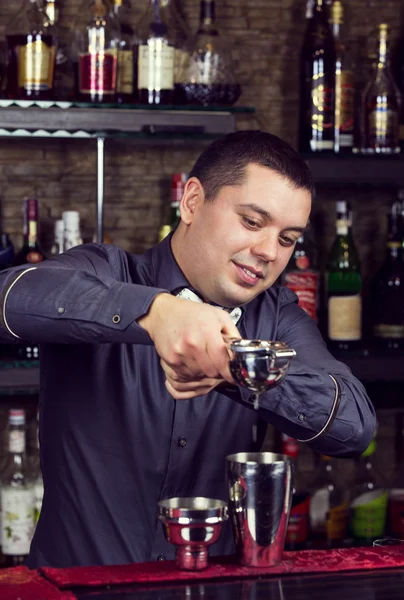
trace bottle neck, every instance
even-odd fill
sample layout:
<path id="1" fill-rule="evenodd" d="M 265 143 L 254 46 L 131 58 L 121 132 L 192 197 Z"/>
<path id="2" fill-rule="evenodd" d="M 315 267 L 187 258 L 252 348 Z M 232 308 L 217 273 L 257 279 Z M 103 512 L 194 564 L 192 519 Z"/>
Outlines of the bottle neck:
<path id="1" fill-rule="evenodd" d="M 211 28 L 214 24 L 215 18 L 215 0 L 201 0 L 200 5 L 200 24 L 199 29 L 207 29 Z"/>
<path id="2" fill-rule="evenodd" d="M 37 243 L 38 219 L 38 208 L 37 201 L 33 199 L 29 199 L 25 201 L 24 214 L 24 245 L 35 246 Z"/>
<path id="3" fill-rule="evenodd" d="M 337 219 L 336 224 L 336 230 L 337 236 L 348 236 L 351 232 L 351 224 L 350 220 L 345 218 L 340 218 L 342 219 Z"/>
<path id="4" fill-rule="evenodd" d="M 399 260 L 401 253 L 401 246 L 400 242 L 390 241 L 388 242 L 387 243 L 387 252 L 388 258 L 390 261 L 394 261 L 394 262 Z"/>
<path id="5" fill-rule="evenodd" d="M 388 36 L 388 32 L 386 28 L 382 28 L 379 33 L 378 55 L 377 70 L 384 70 L 388 65 L 388 52 L 389 48 L 388 47 L 389 43 Z"/>

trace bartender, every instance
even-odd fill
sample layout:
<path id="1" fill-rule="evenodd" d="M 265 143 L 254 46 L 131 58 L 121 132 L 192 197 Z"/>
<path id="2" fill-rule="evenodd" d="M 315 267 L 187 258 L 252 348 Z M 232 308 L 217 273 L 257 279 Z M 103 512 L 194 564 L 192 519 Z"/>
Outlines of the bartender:
<path id="1" fill-rule="evenodd" d="M 40 344 L 41 362 L 40 419 L 41 460 L 45 491 L 42 509 L 28 560 L 29 567 L 121 564 L 174 557 L 174 548 L 166 542 L 156 516 L 156 504 L 162 498 L 203 496 L 226 499 L 225 456 L 257 448 L 254 436 L 259 420 L 271 424 L 288 435 L 307 442 L 315 451 L 334 456 L 358 455 L 369 445 L 375 430 L 375 413 L 363 387 L 346 366 L 332 358 L 313 320 L 298 306 L 295 294 L 275 284 L 290 259 L 296 242 L 308 222 L 314 185 L 307 165 L 287 143 L 267 132 L 239 131 L 213 142 L 199 157 L 188 179 L 180 205 L 181 220 L 175 232 L 141 256 L 133 255 L 113 245 L 85 244 L 35 266 L 24 265 L 2 272 L 1 341 L 7 343 L 30 341 Z M 229 370 L 227 337 L 281 340 L 297 351 L 284 382 L 263 394 L 256 411 L 254 393 L 236 386 Z M 226 528 L 211 554 L 226 554 L 234 551 L 230 527 Z"/>

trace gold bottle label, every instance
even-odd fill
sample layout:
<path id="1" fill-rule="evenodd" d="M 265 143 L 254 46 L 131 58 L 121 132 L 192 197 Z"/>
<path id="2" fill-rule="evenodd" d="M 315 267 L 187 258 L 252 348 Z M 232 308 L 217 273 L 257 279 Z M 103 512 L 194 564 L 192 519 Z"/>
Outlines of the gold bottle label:
<path id="1" fill-rule="evenodd" d="M 394 325 L 378 324 L 380 325 L 375 325 L 373 329 L 375 337 L 386 339 L 404 339 L 404 325 Z"/>
<path id="2" fill-rule="evenodd" d="M 336 97 L 335 120 L 335 125 L 336 129 L 339 133 L 339 143 L 341 147 L 351 147 L 353 143 L 354 117 L 354 76 L 351 71 L 337 70 L 336 75 Z"/>
<path id="3" fill-rule="evenodd" d="M 122 94 L 126 94 L 130 95 L 133 94 L 134 73 L 133 64 L 133 54 L 131 50 L 120 50 L 118 53 L 118 60 L 117 83 L 117 92 Z"/>
<path id="4" fill-rule="evenodd" d="M 166 40 L 159 38 L 153 38 L 149 40 L 148 44 L 139 46 L 138 63 L 138 89 L 157 90 L 172 90 L 174 87 L 174 48 L 168 45 Z"/>
<path id="5" fill-rule="evenodd" d="M 329 136 L 328 132 L 334 127 L 332 110 L 333 104 L 333 97 L 334 91 L 326 86 L 324 80 L 324 73 L 319 73 L 316 77 L 315 86 L 312 90 L 311 115 L 310 114 L 311 128 L 314 133 L 314 138 L 310 143 L 312 151 L 334 149 L 334 143 L 333 139 L 323 139 Z"/>
<path id="6" fill-rule="evenodd" d="M 55 60 L 55 46 L 50 47 L 42 41 L 30 42 L 23 46 L 19 46 L 17 50 L 18 56 L 18 83 L 19 87 L 31 91 L 46 91 L 52 89 Z"/>
<path id="7" fill-rule="evenodd" d="M 369 115 L 369 127 L 370 145 L 391 146 L 396 146 L 397 144 L 399 120 L 398 112 L 383 106 L 377 106 Z"/>
<path id="8" fill-rule="evenodd" d="M 352 341 L 356 341 L 361 339 L 361 324 L 362 304 L 360 295 L 352 295 L 350 296 L 331 296 L 328 301 L 328 335 L 331 340 Z"/>

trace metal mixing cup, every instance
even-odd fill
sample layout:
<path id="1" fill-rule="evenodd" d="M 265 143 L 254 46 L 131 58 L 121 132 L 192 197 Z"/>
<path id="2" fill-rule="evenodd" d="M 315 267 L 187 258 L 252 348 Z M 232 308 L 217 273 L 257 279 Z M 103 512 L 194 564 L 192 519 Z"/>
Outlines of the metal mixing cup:
<path id="1" fill-rule="evenodd" d="M 276 566 L 282 559 L 293 491 L 293 464 L 287 456 L 266 452 L 262 453 L 239 453 L 227 456 L 227 475 L 229 498 L 229 515 L 232 523 L 239 562 L 244 566 L 265 567 Z"/>

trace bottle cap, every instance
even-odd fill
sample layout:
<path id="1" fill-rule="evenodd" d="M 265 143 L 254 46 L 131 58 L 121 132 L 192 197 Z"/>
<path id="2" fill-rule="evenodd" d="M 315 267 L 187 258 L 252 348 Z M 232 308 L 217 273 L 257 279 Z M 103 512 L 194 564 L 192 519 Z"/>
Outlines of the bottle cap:
<path id="1" fill-rule="evenodd" d="M 80 220 L 79 212 L 77 211 L 64 211 L 62 214 L 62 219 L 65 224 L 78 224 Z"/>
<path id="2" fill-rule="evenodd" d="M 8 420 L 9 424 L 14 425 L 25 425 L 25 411 L 22 409 L 10 409 L 8 413 Z"/>

